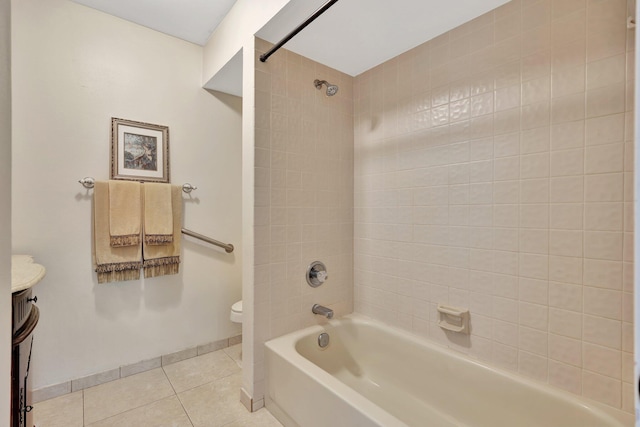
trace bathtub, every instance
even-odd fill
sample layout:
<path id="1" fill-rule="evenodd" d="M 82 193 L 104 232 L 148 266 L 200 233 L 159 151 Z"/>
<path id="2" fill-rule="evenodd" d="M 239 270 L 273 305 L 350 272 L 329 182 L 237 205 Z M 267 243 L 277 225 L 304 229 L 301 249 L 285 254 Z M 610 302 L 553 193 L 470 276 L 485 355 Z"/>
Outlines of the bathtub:
<path id="1" fill-rule="evenodd" d="M 313 326 L 269 341 L 265 344 L 266 382 L 265 405 L 285 427 L 312 427 L 321 426 L 366 427 L 370 426 L 391 427 L 411 426 L 416 427 L 464 426 L 475 427 L 524 427 L 528 426 L 559 427 L 620 427 L 633 425 L 632 416 L 559 390 L 481 364 L 401 330 L 390 327 L 358 314 L 353 314 L 320 326 Z M 318 344 L 318 335 L 326 331 L 330 337 L 330 344 L 323 350 Z"/>

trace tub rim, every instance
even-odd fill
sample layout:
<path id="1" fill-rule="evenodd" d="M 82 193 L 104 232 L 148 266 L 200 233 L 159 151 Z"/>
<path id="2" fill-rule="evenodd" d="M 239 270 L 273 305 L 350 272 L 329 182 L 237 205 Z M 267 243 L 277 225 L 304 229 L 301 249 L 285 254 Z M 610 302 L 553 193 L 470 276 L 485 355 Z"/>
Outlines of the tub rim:
<path id="1" fill-rule="evenodd" d="M 487 370 L 492 374 L 502 376 L 525 385 L 539 392 L 546 393 L 562 401 L 576 404 L 608 421 L 616 423 L 611 427 L 624 427 L 634 425 L 634 415 L 596 401 L 584 396 L 574 394 L 551 385 L 501 368 L 485 364 L 462 353 L 414 333 L 382 322 L 362 314 L 354 312 L 343 316 L 285 334 L 271 339 L 265 342 L 265 346 L 299 368 L 303 373 L 317 381 L 320 385 L 339 398 L 357 404 L 365 404 L 373 407 L 372 412 L 364 415 L 377 422 L 389 422 L 390 418 L 396 422 L 401 422 L 400 420 L 341 381 L 299 353 L 296 348 L 297 343 L 303 338 L 326 331 L 328 327 L 347 321 L 378 328 L 436 352 L 463 362 L 470 363 L 480 369 Z M 265 394 L 269 395 L 268 386 Z"/>

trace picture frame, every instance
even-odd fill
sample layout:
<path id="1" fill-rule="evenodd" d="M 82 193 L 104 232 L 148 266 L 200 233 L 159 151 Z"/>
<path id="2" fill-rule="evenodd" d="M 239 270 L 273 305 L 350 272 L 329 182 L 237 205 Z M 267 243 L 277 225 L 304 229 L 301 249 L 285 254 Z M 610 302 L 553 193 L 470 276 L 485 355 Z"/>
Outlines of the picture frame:
<path id="1" fill-rule="evenodd" d="M 169 130 L 168 126 L 159 125 L 118 118 L 112 118 L 111 129 L 111 179 L 118 180 L 131 180 L 145 182 L 157 182 L 170 183 L 169 156 Z"/>

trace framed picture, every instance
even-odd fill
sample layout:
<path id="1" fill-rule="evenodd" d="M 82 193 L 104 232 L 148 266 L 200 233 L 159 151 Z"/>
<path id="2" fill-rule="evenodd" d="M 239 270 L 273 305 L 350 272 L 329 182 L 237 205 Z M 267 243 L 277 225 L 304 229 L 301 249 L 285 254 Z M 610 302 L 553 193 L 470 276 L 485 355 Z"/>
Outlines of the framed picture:
<path id="1" fill-rule="evenodd" d="M 167 126 L 158 125 L 116 118 L 112 118 L 111 137 L 111 179 L 131 180 L 147 182 L 161 182 L 170 183 L 169 164 L 169 131 Z"/>

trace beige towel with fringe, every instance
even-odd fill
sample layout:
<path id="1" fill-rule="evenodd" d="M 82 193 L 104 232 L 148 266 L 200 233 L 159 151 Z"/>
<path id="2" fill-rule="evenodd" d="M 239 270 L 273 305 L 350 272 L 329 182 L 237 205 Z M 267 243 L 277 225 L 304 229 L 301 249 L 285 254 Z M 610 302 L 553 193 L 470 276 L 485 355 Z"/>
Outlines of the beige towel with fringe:
<path id="1" fill-rule="evenodd" d="M 143 185 L 144 191 L 144 242 L 148 245 L 165 245 L 173 242 L 173 214 L 171 202 L 172 187 L 170 184 L 152 183 L 146 183 Z"/>
<path id="2" fill-rule="evenodd" d="M 140 244 L 141 225 L 141 196 L 140 183 L 132 181 L 118 181 L 110 180 L 108 183 L 108 197 L 109 205 L 108 209 L 109 219 L 110 244 L 112 247 L 131 246 L 135 246 Z"/>
<path id="3" fill-rule="evenodd" d="M 94 266 L 98 279 L 98 283 L 102 283 L 118 281 L 135 280 L 140 278 L 141 258 L 141 244 L 129 246 L 113 247 L 110 243 L 110 222 L 109 183 L 105 181 L 96 181 L 94 189 L 94 234 L 93 259 Z"/>
<path id="4" fill-rule="evenodd" d="M 172 220 L 172 242 L 162 245 L 153 245 L 147 244 L 143 239 L 143 266 L 145 278 L 173 274 L 177 274 L 179 270 L 181 247 L 182 202 L 181 186 L 170 186 L 171 191 L 171 195 L 170 199 L 166 201 L 164 207 L 171 210 Z M 146 207 L 146 201 L 142 201 L 144 202 Z"/>

